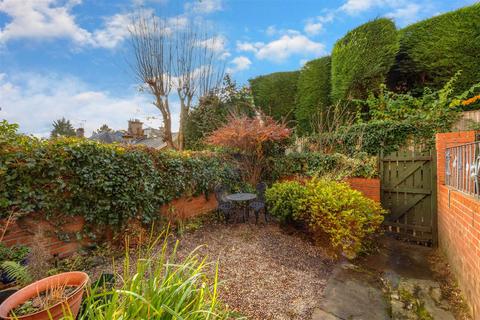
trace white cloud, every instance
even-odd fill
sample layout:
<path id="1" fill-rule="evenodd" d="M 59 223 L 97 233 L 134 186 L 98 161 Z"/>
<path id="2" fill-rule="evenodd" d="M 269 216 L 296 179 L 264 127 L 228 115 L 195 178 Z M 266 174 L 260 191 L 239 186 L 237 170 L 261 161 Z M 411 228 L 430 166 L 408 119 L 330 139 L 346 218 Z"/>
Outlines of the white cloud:
<path id="1" fill-rule="evenodd" d="M 71 8 L 79 2 L 69 1 L 62 6 L 56 5 L 58 1 L 52 0 L 37 1 L 35 0 L 26 0 L 22 1 L 14 0 L 5 0 L 0 3 L 0 11 L 8 15 L 12 19 L 0 31 L 0 42 L 5 42 L 12 39 L 25 38 L 49 39 L 60 38 L 68 38 L 79 44 L 88 44 L 91 40 L 90 33 L 77 25 L 74 18 L 70 13 Z"/>
<path id="2" fill-rule="evenodd" d="M 129 36 L 129 27 L 131 24 L 131 15 L 125 14 L 116 14 L 116 15 L 109 17 L 105 19 L 105 28 L 95 31 L 92 37 L 93 45 L 97 47 L 114 48 L 126 38 Z"/>
<path id="3" fill-rule="evenodd" d="M 193 13 L 200 14 L 206 14 L 221 10 L 223 9 L 223 5 L 222 0 L 194 0 L 185 4 L 185 10 Z"/>
<path id="4" fill-rule="evenodd" d="M 333 12 L 330 12 L 325 15 L 321 16 L 318 16 L 312 19 L 308 19 L 305 25 L 304 30 L 308 35 L 316 35 L 320 33 L 320 32 L 324 30 L 324 26 L 325 24 L 333 21 L 335 16 Z"/>
<path id="5" fill-rule="evenodd" d="M 297 32 L 297 33 L 288 34 L 284 35 L 278 39 L 265 44 L 260 42 L 255 43 L 241 42 L 237 43 L 237 49 L 240 51 L 248 51 L 253 52 L 258 59 L 263 60 L 268 60 L 276 62 L 281 62 L 293 55 L 313 55 L 318 56 L 323 55 L 326 53 L 324 44 L 312 41 L 304 35 L 302 35 Z"/>
<path id="6" fill-rule="evenodd" d="M 231 61 L 232 66 L 227 68 L 226 72 L 232 74 L 241 71 L 249 69 L 251 64 L 252 64 L 251 60 L 247 57 L 243 56 L 238 56 Z"/>
<path id="7" fill-rule="evenodd" d="M 128 35 L 128 25 L 131 14 L 118 14 L 105 18 L 104 24 L 104 28 L 99 29 L 91 32 L 78 25 L 72 12 L 73 7 L 80 4 L 81 0 L 71 0 L 62 3 L 56 0 L 24 0 L 20 1 L 16 0 L 4 0 L 0 2 L 0 11 L 8 16 L 10 20 L 4 27 L 0 29 L 0 43 L 4 43 L 16 39 L 32 39 L 37 40 L 70 39 L 75 45 L 82 46 L 88 46 L 112 48 L 122 42 Z"/>
<path id="8" fill-rule="evenodd" d="M 122 97 L 103 91 L 93 90 L 80 80 L 71 76 L 47 75 L 23 73 L 14 75 L 0 74 L 0 96 L 2 97 L 0 115 L 0 119 L 5 119 L 10 122 L 18 123 L 22 132 L 39 136 L 48 136 L 51 129 L 51 124 L 54 120 L 64 117 L 70 120 L 74 126 L 78 126 L 85 120 L 85 128 L 88 135 L 104 123 L 115 129 L 126 129 L 128 119 L 134 118 L 146 119 L 150 116 L 155 116 L 155 119 L 146 120 L 146 125 L 157 127 L 161 125 L 161 117 L 158 110 L 150 103 L 152 97 L 135 93 L 132 87 L 132 94 Z M 178 104 L 175 100 L 171 102 L 174 131 L 178 129 Z"/>
<path id="9" fill-rule="evenodd" d="M 342 10 L 351 15 L 354 15 L 368 10 L 376 6 L 379 6 L 384 4 L 386 0 L 347 0 L 347 2 L 343 4 L 340 8 Z"/>
<path id="10" fill-rule="evenodd" d="M 262 47 L 265 45 L 263 42 L 257 42 L 253 43 L 247 42 L 237 41 L 236 46 L 238 51 L 252 52 L 255 53 Z"/>
<path id="11" fill-rule="evenodd" d="M 414 3 L 411 3 L 407 4 L 403 7 L 398 8 L 391 12 L 386 15 L 388 17 L 394 19 L 402 25 L 404 25 L 415 22 L 418 18 L 418 15 L 422 7 L 419 5 Z"/>

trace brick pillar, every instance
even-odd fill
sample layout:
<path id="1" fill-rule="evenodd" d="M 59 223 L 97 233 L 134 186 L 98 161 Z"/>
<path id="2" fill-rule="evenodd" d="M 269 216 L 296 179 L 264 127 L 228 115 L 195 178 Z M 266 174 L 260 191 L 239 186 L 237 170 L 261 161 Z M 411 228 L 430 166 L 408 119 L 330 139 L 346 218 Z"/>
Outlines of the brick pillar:
<path id="1" fill-rule="evenodd" d="M 436 134 L 436 142 L 437 164 L 437 181 L 438 185 L 445 185 L 445 150 L 450 147 L 475 141 L 476 133 L 475 131 L 462 131 L 458 132 L 440 133 Z"/>

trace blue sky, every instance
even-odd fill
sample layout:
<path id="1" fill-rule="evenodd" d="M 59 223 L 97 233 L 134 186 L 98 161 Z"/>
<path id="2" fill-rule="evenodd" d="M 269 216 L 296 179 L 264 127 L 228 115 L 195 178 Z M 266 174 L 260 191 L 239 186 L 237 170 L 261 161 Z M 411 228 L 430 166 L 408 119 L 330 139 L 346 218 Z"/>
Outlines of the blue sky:
<path id="1" fill-rule="evenodd" d="M 305 61 L 328 54 L 336 40 L 342 37 L 348 30 L 377 17 L 391 17 L 400 28 L 416 21 L 474 3 L 470 0 L 280 0 L 83 0 L 0 0 L 0 118 L 19 123 L 22 132 L 47 137 L 53 121 L 61 117 L 69 118 L 75 126 L 83 125 L 88 133 L 105 123 L 116 129 L 124 129 L 129 118 L 139 118 L 145 121 L 147 126 L 158 127 L 161 123 L 158 111 L 151 105 L 149 96 L 138 92 L 138 85 L 127 63 L 129 55 L 128 36 L 128 25 L 132 12 L 140 8 L 154 11 L 157 15 L 183 21 L 202 20 L 221 41 L 219 48 L 234 79 L 243 84 L 250 78 L 267 73 L 300 69 Z M 178 127 L 178 105 L 172 97 L 174 129 Z"/>

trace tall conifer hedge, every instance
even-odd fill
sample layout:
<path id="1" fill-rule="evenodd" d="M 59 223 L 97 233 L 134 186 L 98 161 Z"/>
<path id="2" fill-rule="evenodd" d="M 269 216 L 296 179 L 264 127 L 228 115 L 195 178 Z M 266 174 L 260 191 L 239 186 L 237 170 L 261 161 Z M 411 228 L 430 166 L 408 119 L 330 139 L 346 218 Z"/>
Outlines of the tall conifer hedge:
<path id="1" fill-rule="evenodd" d="M 298 128 L 301 133 L 307 133 L 312 131 L 312 118 L 327 107 L 330 103 L 331 75 L 331 57 L 327 56 L 307 62 L 301 70 L 299 76 L 297 92 L 297 108 L 295 111 L 295 116 Z"/>
<path id="2" fill-rule="evenodd" d="M 256 106 L 261 108 L 266 114 L 272 116 L 274 119 L 279 120 L 285 119 L 290 120 L 294 119 L 295 101 L 297 90 L 297 85 L 299 74 L 298 70 L 291 72 L 279 72 L 261 76 L 249 80 L 254 100 Z"/>
<path id="3" fill-rule="evenodd" d="M 463 71 L 457 82 L 456 93 L 462 92 L 475 83 L 480 82 L 480 3 L 431 18 L 414 24 L 400 30 L 400 49 L 396 65 L 392 71 L 390 83 L 394 89 L 421 91 L 424 86 L 439 90 L 459 69 Z"/>
<path id="4" fill-rule="evenodd" d="M 334 46 L 332 54 L 332 90 L 331 95 L 334 102 L 342 99 L 363 98 L 367 96 L 369 91 L 378 89 L 380 84 L 384 82 L 389 71 L 394 63 L 399 47 L 397 31 L 393 21 L 383 18 L 371 21 L 360 26 L 346 34 L 342 39 L 338 40 Z"/>

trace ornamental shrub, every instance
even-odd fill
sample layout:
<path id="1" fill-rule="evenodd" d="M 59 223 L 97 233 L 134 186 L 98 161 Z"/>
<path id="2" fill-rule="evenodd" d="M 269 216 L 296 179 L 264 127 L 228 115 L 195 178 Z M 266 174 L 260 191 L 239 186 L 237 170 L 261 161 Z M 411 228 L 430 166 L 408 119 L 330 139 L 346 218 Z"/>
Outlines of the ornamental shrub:
<path id="1" fill-rule="evenodd" d="M 279 72 L 261 76 L 249 80 L 255 105 L 263 110 L 264 113 L 272 117 L 276 120 L 294 120 L 295 100 L 297 93 L 297 86 L 299 74 L 298 70 L 292 72 Z"/>
<path id="2" fill-rule="evenodd" d="M 348 257 L 354 257 L 358 252 L 362 250 L 362 246 L 367 238 L 375 233 L 378 229 L 383 221 L 385 210 L 381 208 L 380 204 L 362 195 L 362 193 L 351 188 L 345 183 L 319 179 L 313 179 L 306 184 L 306 210 L 299 210 L 300 215 L 299 219 L 305 222 L 311 232 L 320 239 L 324 239 L 328 241 L 333 248 L 340 250 Z"/>
<path id="3" fill-rule="evenodd" d="M 297 103 L 297 107 L 295 111 L 295 116 L 299 133 L 309 133 L 313 131 L 312 124 L 314 116 L 320 112 L 323 112 L 326 107 L 330 105 L 331 75 L 331 57 L 328 56 L 307 62 L 303 67 L 300 72 L 298 83 L 297 95 L 296 99 Z"/>
<path id="4" fill-rule="evenodd" d="M 49 140 L 42 140 L 18 135 L 16 139 L 9 138 L 7 143 L 0 135 L 0 193 L 1 217 L 13 210 L 24 213 L 43 212 L 49 217 L 80 215 L 85 217 L 88 222 L 99 225 L 106 224 L 121 228 L 130 218 L 136 218 L 147 224 L 157 218 L 160 206 L 182 196 L 208 194 L 217 183 L 235 184 L 238 180 L 238 175 L 233 165 L 217 154 L 211 153 L 167 152 L 144 148 L 102 144 L 84 139 L 68 138 Z"/>
<path id="5" fill-rule="evenodd" d="M 360 26 L 346 34 L 342 39 L 338 40 L 334 46 L 332 53 L 332 94 L 332 99 L 334 102 L 342 99 L 365 98 L 369 91 L 377 90 L 380 84 L 384 83 L 387 74 L 394 63 L 399 47 L 398 37 L 396 28 L 393 22 L 388 19 L 383 18 L 374 20 Z"/>
<path id="6" fill-rule="evenodd" d="M 294 181 L 275 183 L 266 193 L 267 206 L 270 213 L 285 222 L 294 221 L 304 224 L 314 237 L 329 244 L 333 249 L 341 251 L 348 257 L 353 257 L 362 249 L 368 238 L 375 234 L 383 221 L 386 211 L 381 208 L 380 204 L 362 195 L 362 193 L 349 187 L 346 183 L 314 178 L 304 184 Z"/>
<path id="7" fill-rule="evenodd" d="M 398 90 L 413 91 L 420 94 L 425 86 L 434 89 L 441 88 L 456 72 L 463 70 L 455 89 L 457 94 L 469 88 L 472 84 L 480 82 L 480 66 L 479 62 L 480 42 L 480 4 L 473 5 L 427 19 L 411 25 L 399 31 L 400 37 L 400 49 L 395 67 L 390 74 L 390 82 L 392 87 Z"/>
<path id="8" fill-rule="evenodd" d="M 288 182 L 277 183 L 273 184 L 271 188 L 267 189 L 265 195 L 268 208 L 270 214 L 278 218 L 282 223 L 291 222 L 297 220 L 299 213 L 304 207 L 306 195 L 306 189 L 303 185 L 296 181 L 286 181 Z"/>

